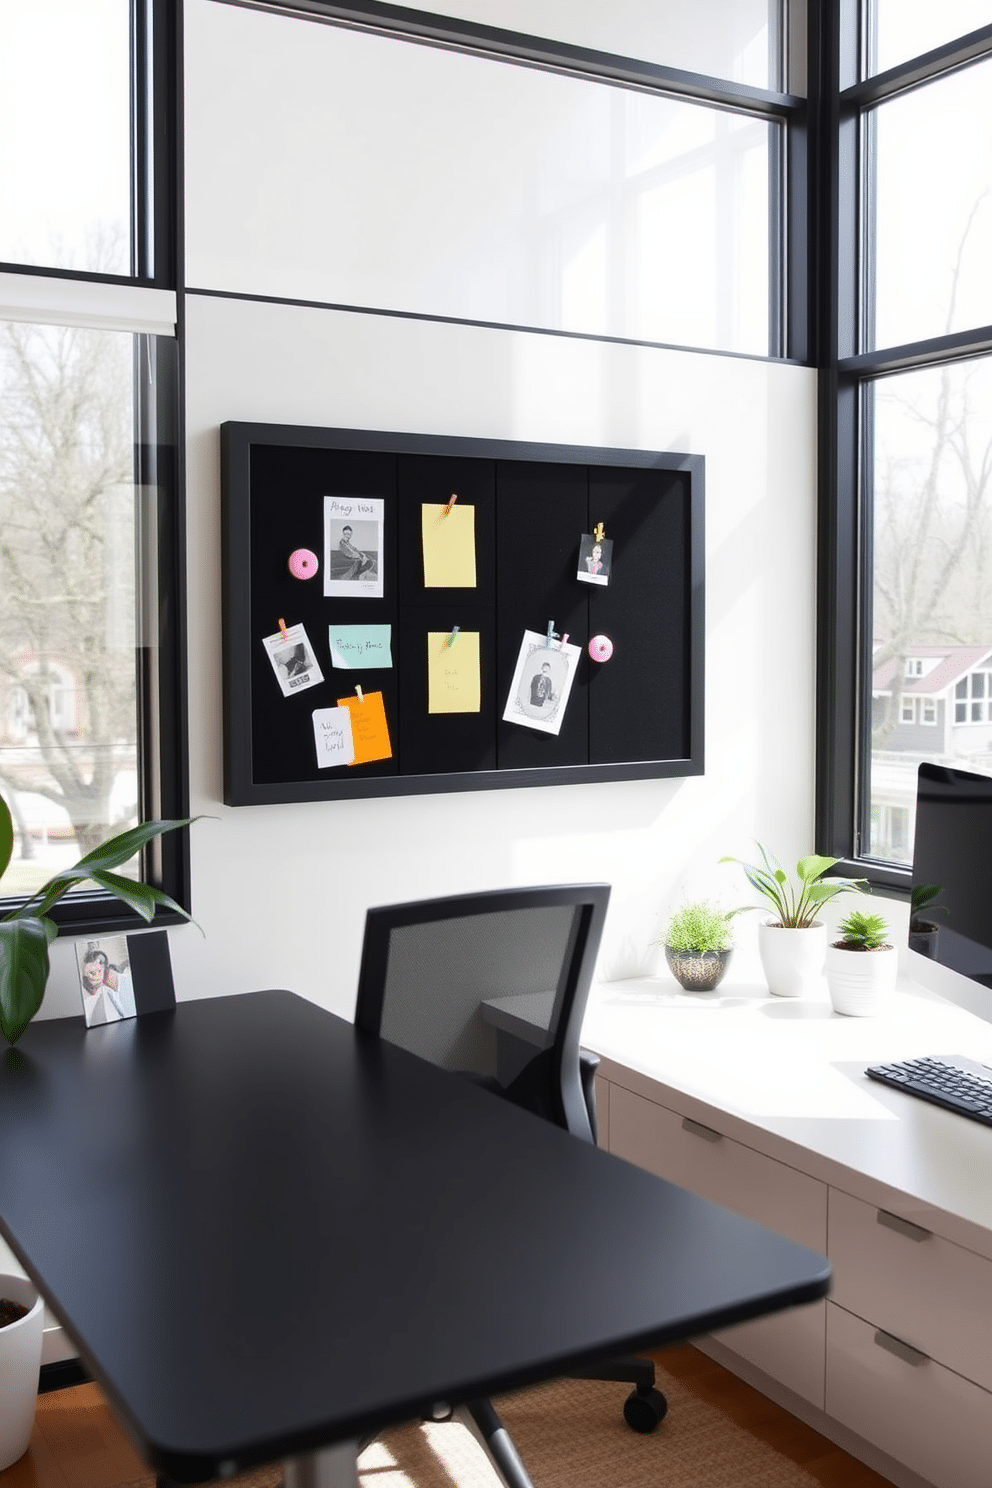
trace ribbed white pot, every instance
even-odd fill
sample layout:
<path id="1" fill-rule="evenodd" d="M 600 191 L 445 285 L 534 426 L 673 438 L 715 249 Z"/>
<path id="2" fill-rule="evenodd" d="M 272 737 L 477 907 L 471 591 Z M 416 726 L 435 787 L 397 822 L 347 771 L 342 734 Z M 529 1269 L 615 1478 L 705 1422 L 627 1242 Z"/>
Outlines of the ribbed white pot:
<path id="1" fill-rule="evenodd" d="M 0 1273 L 0 1295 L 30 1309 L 24 1317 L 0 1329 L 0 1472 L 15 1462 L 27 1451 L 33 1427 L 43 1340 L 44 1304 L 33 1284 L 22 1276 Z"/>
<path id="2" fill-rule="evenodd" d="M 837 1013 L 849 1016 L 871 1016 L 883 1010 L 895 987 L 898 965 L 898 950 L 894 945 L 871 951 L 844 950 L 832 944 L 826 948 L 826 976 L 832 1004 Z"/>
<path id="3" fill-rule="evenodd" d="M 826 923 L 817 922 L 805 929 L 783 928 L 780 924 L 765 921 L 758 926 L 759 953 L 770 993 L 784 997 L 800 997 L 816 990 L 823 970 L 827 936 Z"/>

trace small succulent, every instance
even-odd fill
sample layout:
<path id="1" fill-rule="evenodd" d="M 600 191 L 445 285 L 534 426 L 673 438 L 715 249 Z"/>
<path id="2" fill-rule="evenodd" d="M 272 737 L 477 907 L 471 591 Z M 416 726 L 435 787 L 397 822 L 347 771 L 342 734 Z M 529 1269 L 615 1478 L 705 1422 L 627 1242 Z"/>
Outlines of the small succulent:
<path id="1" fill-rule="evenodd" d="M 737 911 L 727 911 L 707 901 L 693 901 L 683 905 L 673 913 L 662 937 L 663 945 L 676 952 L 722 952 L 729 949 L 733 943 L 732 918 Z"/>
<path id="2" fill-rule="evenodd" d="M 849 950 L 871 951 L 887 947 L 889 929 L 887 921 L 881 914 L 861 911 L 852 911 L 838 926 L 841 938 L 835 944 Z"/>

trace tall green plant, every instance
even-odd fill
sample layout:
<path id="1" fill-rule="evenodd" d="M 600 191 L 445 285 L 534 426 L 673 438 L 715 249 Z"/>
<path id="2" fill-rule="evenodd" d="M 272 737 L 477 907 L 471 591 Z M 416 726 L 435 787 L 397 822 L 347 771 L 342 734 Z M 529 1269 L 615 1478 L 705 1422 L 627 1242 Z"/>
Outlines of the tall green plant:
<path id="1" fill-rule="evenodd" d="M 823 875 L 836 865 L 839 859 L 820 855 L 809 855 L 797 860 L 794 882 L 779 862 L 758 843 L 761 864 L 752 864 L 733 857 L 724 857 L 719 861 L 737 863 L 743 870 L 751 886 L 765 897 L 783 928 L 808 928 L 813 924 L 822 905 L 842 893 L 857 890 L 871 892 L 866 880 L 836 877 L 821 882 Z M 745 906 L 759 910 L 765 906 Z"/>
<path id="2" fill-rule="evenodd" d="M 157 836 L 190 824 L 194 819 L 148 821 L 114 837 L 81 858 L 76 864 L 54 877 L 0 921 L 0 1033 L 9 1044 L 14 1044 L 23 1034 L 42 1003 L 49 972 L 49 947 L 57 936 L 57 924 L 48 916 L 53 907 L 75 884 L 88 879 L 150 923 L 159 904 L 190 919 L 190 915 L 165 892 L 150 885 L 128 879 L 114 872 Z M 0 880 L 12 857 L 14 834 L 11 812 L 0 795 Z"/>

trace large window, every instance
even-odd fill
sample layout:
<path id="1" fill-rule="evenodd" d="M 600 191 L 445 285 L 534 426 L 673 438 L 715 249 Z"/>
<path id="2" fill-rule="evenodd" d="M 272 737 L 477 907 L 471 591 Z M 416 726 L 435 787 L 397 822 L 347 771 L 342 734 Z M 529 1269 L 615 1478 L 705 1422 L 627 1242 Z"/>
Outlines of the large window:
<path id="1" fill-rule="evenodd" d="M 898 886 L 912 860 L 917 765 L 924 759 L 992 771 L 992 724 L 985 692 L 992 660 L 992 262 L 992 20 L 987 3 L 936 8 L 924 0 L 849 0 L 838 7 L 824 5 L 824 51 L 832 71 L 825 95 L 836 116 L 826 138 L 832 148 L 836 210 L 826 251 L 836 257 L 835 338 L 824 350 L 821 478 L 824 504 L 822 585 L 820 847 L 859 861 L 869 875 Z"/>
<path id="2" fill-rule="evenodd" d="M 111 834 L 145 817 L 184 815 L 181 540 L 177 450 L 178 362 L 169 186 L 171 163 L 154 150 L 153 108 L 170 106 L 169 8 L 144 0 L 0 0 L 0 417 L 0 787 L 15 819 L 15 856 L 2 885 L 5 896 L 24 895 Z M 185 845 L 165 838 L 158 852 L 124 870 L 160 884 L 181 901 L 187 898 Z M 65 902 L 64 918 L 72 930 L 128 921 L 118 902 L 84 889 Z M 157 32 L 156 65 L 148 63 Z"/>

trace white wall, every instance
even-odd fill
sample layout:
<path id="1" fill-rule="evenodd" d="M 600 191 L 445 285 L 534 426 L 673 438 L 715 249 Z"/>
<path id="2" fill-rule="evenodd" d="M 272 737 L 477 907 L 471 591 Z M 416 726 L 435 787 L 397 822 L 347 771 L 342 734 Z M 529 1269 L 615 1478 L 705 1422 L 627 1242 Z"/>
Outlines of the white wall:
<path id="1" fill-rule="evenodd" d="M 188 555 L 191 810 L 210 814 L 191 833 L 194 911 L 206 934 L 185 926 L 170 935 L 180 999 L 281 984 L 348 1015 L 352 1009 L 365 907 L 371 904 L 477 888 L 586 878 L 605 879 L 615 886 L 602 961 L 607 974 L 628 974 L 646 965 L 666 906 L 685 891 L 725 893 L 732 903 L 748 897 L 733 869 L 715 866 L 722 853 L 746 854 L 756 836 L 793 859 L 812 844 L 813 747 L 815 374 L 795 366 L 563 337 L 192 294 L 187 299 Z M 706 774 L 695 778 L 234 809 L 222 806 L 219 476 L 219 424 L 231 419 L 660 449 L 703 454 L 707 463 Z M 50 1015 L 77 1010 L 71 947 L 58 946 L 46 1010 Z M 220 78 L 229 58 L 209 53 L 190 72 Z M 194 0 L 189 8 L 242 21 L 248 12 Z M 209 132 L 188 136 L 187 155 L 217 147 Z M 199 239 L 188 244 L 190 265 L 213 248 Z"/>

